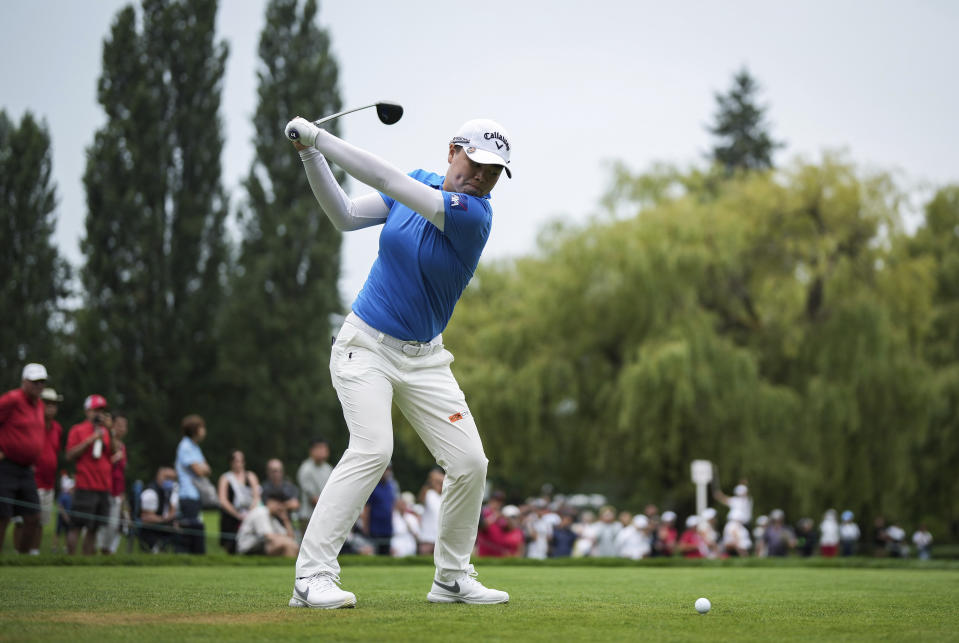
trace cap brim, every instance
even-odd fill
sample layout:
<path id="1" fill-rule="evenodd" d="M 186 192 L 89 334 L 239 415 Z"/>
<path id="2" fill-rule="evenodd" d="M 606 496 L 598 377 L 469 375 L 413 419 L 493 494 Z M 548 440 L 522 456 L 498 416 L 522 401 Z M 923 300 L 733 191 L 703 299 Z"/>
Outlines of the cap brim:
<path id="1" fill-rule="evenodd" d="M 471 152 L 466 148 L 464 148 L 468 157 L 476 163 L 498 165 L 503 167 L 505 172 L 510 179 L 511 177 L 511 171 L 506 161 L 497 155 L 489 151 L 476 148 Z"/>

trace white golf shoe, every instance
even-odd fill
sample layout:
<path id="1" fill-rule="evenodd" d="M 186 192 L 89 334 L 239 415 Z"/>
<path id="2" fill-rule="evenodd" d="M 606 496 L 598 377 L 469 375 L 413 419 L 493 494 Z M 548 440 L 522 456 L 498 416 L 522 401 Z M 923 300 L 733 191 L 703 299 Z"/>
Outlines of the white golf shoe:
<path id="1" fill-rule="evenodd" d="M 486 587 L 476 579 L 477 573 L 472 565 L 469 565 L 466 572 L 460 577 L 448 583 L 434 579 L 431 590 L 427 596 L 428 601 L 435 603 L 496 604 L 509 602 L 508 593 Z"/>
<path id="2" fill-rule="evenodd" d="M 293 595 L 289 602 L 289 607 L 306 607 L 320 609 L 353 608 L 356 604 L 356 598 L 354 594 L 343 590 L 339 588 L 339 577 L 333 574 L 321 572 L 308 577 L 297 578 L 294 584 Z"/>

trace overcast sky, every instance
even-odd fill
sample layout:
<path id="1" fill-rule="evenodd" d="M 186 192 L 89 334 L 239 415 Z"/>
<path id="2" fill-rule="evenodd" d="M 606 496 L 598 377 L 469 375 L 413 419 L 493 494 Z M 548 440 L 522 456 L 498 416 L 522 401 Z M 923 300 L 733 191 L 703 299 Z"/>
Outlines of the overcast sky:
<path id="1" fill-rule="evenodd" d="M 399 101 L 407 111 L 400 123 L 385 128 L 370 110 L 346 117 L 341 123 L 343 137 L 406 170 L 420 167 L 444 173 L 446 142 L 464 120 L 476 117 L 496 118 L 512 134 L 514 179 L 503 178 L 493 193 L 494 227 L 485 257 L 513 256 L 531 250 L 542 223 L 558 216 L 581 222 L 594 212 L 608 182 L 608 162 L 620 159 L 637 171 L 660 159 L 685 164 L 701 160 L 710 143 L 705 128 L 715 110 L 714 92 L 728 88 L 732 74 L 745 64 L 761 84 L 774 135 L 788 145 L 776 158 L 781 164 L 798 155 L 815 158 L 824 150 L 842 148 L 864 166 L 899 171 L 906 182 L 936 185 L 959 181 L 959 1 L 658 2 L 636 1 L 485 0 L 481 2 L 328 0 L 321 3 L 320 21 L 330 32 L 339 68 L 344 106 L 357 106 L 383 99 Z M 57 242 L 67 258 L 77 265 L 86 207 L 81 180 L 87 147 L 104 118 L 95 96 L 103 40 L 118 9 L 128 3 L 111 0 L 0 0 L 0 105 L 16 120 L 28 109 L 48 121 L 53 143 L 55 176 L 59 197 Z M 265 0 L 223 0 L 218 32 L 231 46 L 221 112 L 228 127 L 223 179 L 235 202 L 243 198 L 236 185 L 251 163 L 257 41 L 263 22 Z M 348 301 L 359 290 L 375 254 L 378 228 L 346 235 L 341 290 Z M 365 186 L 349 184 L 352 194 L 365 193 Z"/>

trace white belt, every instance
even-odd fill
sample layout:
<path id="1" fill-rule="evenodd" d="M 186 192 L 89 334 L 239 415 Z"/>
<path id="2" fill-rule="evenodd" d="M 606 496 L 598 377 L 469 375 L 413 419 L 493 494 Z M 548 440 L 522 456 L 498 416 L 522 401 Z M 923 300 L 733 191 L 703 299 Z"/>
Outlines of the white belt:
<path id="1" fill-rule="evenodd" d="M 400 351 L 409 356 L 416 357 L 430 354 L 443 348 L 442 336 L 438 335 L 429 342 L 405 341 L 386 334 L 369 325 L 354 313 L 350 312 L 344 321 L 354 326 L 380 343 Z"/>

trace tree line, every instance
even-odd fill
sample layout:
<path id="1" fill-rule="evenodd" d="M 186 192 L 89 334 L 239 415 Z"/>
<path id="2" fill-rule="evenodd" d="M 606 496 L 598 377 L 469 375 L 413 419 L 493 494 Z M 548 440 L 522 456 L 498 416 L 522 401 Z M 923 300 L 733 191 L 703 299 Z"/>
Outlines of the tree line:
<path id="1" fill-rule="evenodd" d="M 881 514 L 907 521 L 925 520 L 937 534 L 959 535 L 959 330 L 959 186 L 944 187 L 927 200 L 919 229 L 908 230 L 904 219 L 914 195 L 887 173 L 864 171 L 840 154 L 775 167 L 776 149 L 754 79 L 744 68 L 716 99 L 712 151 L 702 166 L 657 165 L 641 173 L 614 166 L 601 216 L 576 227 L 558 221 L 543 230 L 535 252 L 509 260 L 483 262 L 443 337 L 458 356 L 454 369 L 479 420 L 495 484 L 524 495 L 547 483 L 562 491 L 601 491 L 624 503 L 656 502 L 683 511 L 694 506 L 688 464 L 697 457 L 715 461 L 726 483 L 747 477 L 760 506 L 816 515 L 829 506 L 854 509 L 864 521 Z M 224 469 L 229 448 L 244 448 L 254 468 L 273 455 L 294 463 L 313 434 L 324 434 L 340 452 L 348 439 L 327 369 L 331 319 L 349 305 L 337 297 L 341 238 L 315 205 L 298 160 L 282 138 L 281 127 L 290 114 L 339 111 L 337 67 L 314 0 L 270 0 L 259 47 L 255 158 L 235 204 L 222 186 L 219 157 L 226 133 L 218 109 L 228 47 L 214 36 L 217 1 L 144 0 L 119 12 L 104 43 L 98 98 L 108 118 L 86 152 L 87 220 L 76 281 L 51 242 L 56 200 L 45 128 L 28 113 L 18 125 L 0 113 L 0 185 L 6 256 L 1 256 L 3 310 L 1 370 L 11 382 L 25 359 L 48 363 L 59 387 L 74 394 L 63 410 L 72 419 L 87 392 L 101 392 L 131 417 L 131 467 L 142 478 L 173 456 L 180 417 L 194 411 L 207 417 L 211 435 L 205 447 L 215 469 Z M 403 484 L 413 486 L 431 462 L 412 430 L 397 414 L 396 463 Z M 232 242 L 225 226 L 231 211 L 239 220 L 240 238 Z"/>

